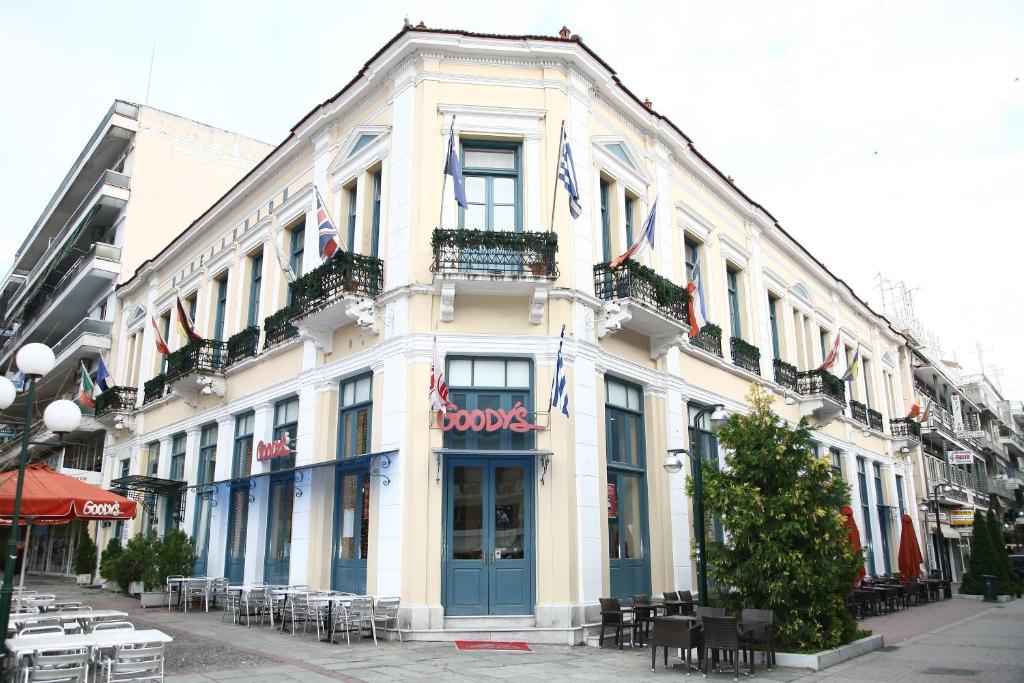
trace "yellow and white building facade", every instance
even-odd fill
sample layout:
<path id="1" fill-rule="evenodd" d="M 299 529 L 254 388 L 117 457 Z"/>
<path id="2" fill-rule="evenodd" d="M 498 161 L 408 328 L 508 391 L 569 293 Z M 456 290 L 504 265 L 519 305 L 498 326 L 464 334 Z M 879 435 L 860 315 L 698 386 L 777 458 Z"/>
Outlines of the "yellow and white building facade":
<path id="1" fill-rule="evenodd" d="M 872 574 L 896 571 L 900 513 L 918 507 L 910 459 L 920 440 L 901 421 L 914 398 L 907 342 L 697 151 L 680 129 L 624 88 L 608 65 L 566 29 L 558 37 L 486 35 L 409 26 L 385 45 L 343 90 L 305 116 L 282 144 L 117 290 L 115 388 L 98 409 L 111 426 L 104 463 L 105 481 L 143 499 L 146 512 L 128 528 L 105 528 L 100 539 L 177 525 L 197 539 L 197 574 L 401 597 L 403 628 L 418 638 L 465 637 L 483 632 L 550 642 L 582 642 L 602 597 L 695 588 L 691 509 L 683 473 L 662 468 L 669 449 L 683 448 L 716 466 L 724 456 L 696 413 L 709 405 L 742 412 L 752 383 L 774 392 L 777 411 L 791 422 L 810 416 L 820 452 L 848 482 Z M 557 174 L 562 122 L 575 159 L 582 214 L 572 220 Z M 699 263 L 708 326 L 691 341 L 684 295 L 688 274 Z M 324 266 L 318 256 L 317 192 L 338 228 L 345 253 Z M 634 240 L 657 198 L 655 249 L 613 271 L 606 266 Z M 435 347 L 444 360 L 452 406 L 440 418 L 429 410 L 428 393 Z M 550 409 L 552 380 L 563 327 L 570 414 Z M 443 172 L 451 135 L 462 163 L 468 208 L 460 209 Z M 817 369 L 839 335 L 839 373 L 860 349 L 861 370 L 850 384 Z M 178 297 L 207 341 L 188 345 L 173 321 Z M 166 359 L 155 351 L 158 328 L 173 352 Z"/>

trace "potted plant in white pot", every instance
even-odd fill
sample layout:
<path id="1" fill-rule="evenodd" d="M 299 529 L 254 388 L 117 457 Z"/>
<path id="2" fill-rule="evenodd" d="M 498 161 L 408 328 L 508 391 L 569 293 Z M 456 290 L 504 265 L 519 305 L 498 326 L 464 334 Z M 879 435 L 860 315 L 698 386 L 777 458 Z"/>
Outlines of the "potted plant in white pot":
<path id="1" fill-rule="evenodd" d="M 120 581 L 119 567 L 120 559 L 123 553 L 123 548 L 120 539 L 115 537 L 110 539 L 102 555 L 99 566 L 100 574 L 103 579 L 103 587 L 107 590 L 118 590 Z"/>
<path id="2" fill-rule="evenodd" d="M 156 563 L 156 549 L 155 544 L 159 542 L 153 534 L 138 534 L 130 539 L 124 547 L 123 552 L 116 565 L 117 581 L 122 591 L 135 595 L 143 593 L 151 579 Z"/>
<path id="3" fill-rule="evenodd" d="M 177 528 L 168 531 L 160 541 L 156 549 L 156 562 L 154 566 L 154 575 L 152 579 L 162 591 L 166 589 L 166 576 L 192 576 L 195 559 L 195 543 L 192 537 Z M 164 606 L 169 596 L 164 594 Z"/>
<path id="4" fill-rule="evenodd" d="M 95 543 L 89 535 L 85 532 L 79 541 L 75 557 L 76 584 L 90 586 L 96 569 L 97 555 L 97 548 Z"/>

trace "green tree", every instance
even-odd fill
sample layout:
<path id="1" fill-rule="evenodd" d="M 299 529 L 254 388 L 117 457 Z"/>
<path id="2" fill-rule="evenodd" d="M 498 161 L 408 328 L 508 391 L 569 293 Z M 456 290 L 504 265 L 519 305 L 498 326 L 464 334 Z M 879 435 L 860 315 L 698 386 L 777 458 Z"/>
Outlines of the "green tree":
<path id="1" fill-rule="evenodd" d="M 164 536 L 157 552 L 157 577 L 162 584 L 168 576 L 191 576 L 195 558 L 195 544 L 193 538 L 179 529 L 171 528 Z"/>
<path id="2" fill-rule="evenodd" d="M 774 609 L 779 643 L 803 651 L 832 648 L 851 641 L 857 629 L 845 603 L 864 558 L 850 547 L 840 510 L 849 500 L 848 486 L 833 474 L 829 463 L 815 456 L 806 417 L 793 429 L 771 410 L 772 396 L 756 386 L 747 398 L 753 410 L 748 414 L 733 414 L 727 424 L 716 431 L 720 442 L 730 452 L 721 471 L 704 468 L 704 500 L 708 514 L 720 516 L 727 533 L 724 543 L 708 543 L 709 577 L 722 586 L 740 589 L 742 606 Z M 687 487 L 692 497 L 692 480 Z"/>
<path id="3" fill-rule="evenodd" d="M 118 567 L 121 555 L 123 554 L 123 548 L 120 539 L 115 537 L 110 539 L 102 555 L 100 563 L 100 573 L 103 578 L 107 580 L 119 583 L 119 578 Z"/>
<path id="4" fill-rule="evenodd" d="M 75 554 L 75 570 L 76 574 L 88 574 L 92 576 L 96 570 L 97 556 L 97 547 L 91 536 L 87 533 L 82 533 Z"/>
<path id="5" fill-rule="evenodd" d="M 1005 549 L 1005 544 L 1001 526 L 994 512 L 990 508 L 986 515 L 986 524 L 992 540 L 997 569 L 997 579 L 998 593 L 1003 594 L 1014 595 L 1018 590 L 1008 555 Z"/>
<path id="6" fill-rule="evenodd" d="M 999 575 L 997 561 L 991 535 L 985 517 L 979 510 L 975 510 L 972 534 L 970 542 L 971 552 L 968 567 L 962 578 L 960 593 L 983 595 L 985 575 Z"/>

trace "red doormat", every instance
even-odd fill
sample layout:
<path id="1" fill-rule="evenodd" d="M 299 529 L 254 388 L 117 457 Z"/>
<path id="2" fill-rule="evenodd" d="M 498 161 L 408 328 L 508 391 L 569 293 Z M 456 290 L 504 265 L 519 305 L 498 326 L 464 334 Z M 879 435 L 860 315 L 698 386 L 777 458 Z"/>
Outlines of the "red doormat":
<path id="1" fill-rule="evenodd" d="M 520 652 L 533 652 L 528 643 L 516 641 L 512 642 L 508 641 L 471 641 L 457 640 L 455 643 L 457 649 L 461 651 L 497 651 Z"/>

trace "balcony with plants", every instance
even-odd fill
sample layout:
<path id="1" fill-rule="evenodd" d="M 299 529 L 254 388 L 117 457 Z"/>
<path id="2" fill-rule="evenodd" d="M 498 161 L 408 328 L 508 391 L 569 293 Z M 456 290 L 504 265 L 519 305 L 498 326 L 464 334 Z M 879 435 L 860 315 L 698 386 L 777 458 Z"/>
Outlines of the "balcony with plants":
<path id="1" fill-rule="evenodd" d="M 820 426 L 825 426 L 841 414 L 846 407 L 845 384 L 842 380 L 823 368 L 820 368 L 797 373 L 797 389 L 800 396 L 801 413 L 814 418 Z"/>
<path id="2" fill-rule="evenodd" d="M 183 398 L 188 405 L 196 406 L 198 396 L 215 394 L 222 397 L 226 394 L 226 387 L 223 377 L 223 372 L 227 355 L 227 342 L 209 339 L 195 339 L 168 355 L 165 376 L 168 389 Z"/>
<path id="3" fill-rule="evenodd" d="M 253 325 L 246 328 L 228 338 L 226 345 L 226 356 L 224 362 L 225 369 L 246 359 L 255 357 L 259 349 L 260 327 Z"/>
<path id="4" fill-rule="evenodd" d="M 166 374 L 162 373 L 154 377 L 144 383 L 143 394 L 143 406 L 151 404 L 163 398 L 167 394 Z"/>
<path id="5" fill-rule="evenodd" d="M 723 357 L 722 346 L 722 331 L 720 327 L 712 323 L 708 323 L 697 332 L 699 333 L 689 339 L 691 345 L 704 351 L 721 358 Z"/>
<path id="6" fill-rule="evenodd" d="M 288 309 L 290 321 L 297 329 L 299 336 L 312 342 L 321 352 L 331 351 L 333 333 L 338 328 L 354 322 L 359 328 L 377 334 L 375 300 L 383 289 L 383 261 L 377 257 L 347 252 L 338 252 L 332 259 L 289 284 L 291 299 Z"/>
<path id="7" fill-rule="evenodd" d="M 137 398 L 138 392 L 136 387 L 124 386 L 111 386 L 96 397 L 95 401 L 94 416 L 97 421 L 105 427 L 117 429 L 134 428 L 134 423 L 132 416 L 137 408 Z"/>
<path id="8" fill-rule="evenodd" d="M 775 357 L 773 361 L 774 379 L 776 383 L 785 388 L 794 392 L 798 390 L 797 381 L 798 369 L 793 365 Z"/>
<path id="9" fill-rule="evenodd" d="M 298 330 L 291 321 L 291 312 L 290 308 L 286 307 L 265 318 L 264 325 L 265 336 L 263 349 L 266 350 L 272 348 L 287 341 L 298 337 Z"/>
<path id="10" fill-rule="evenodd" d="M 733 364 L 738 367 L 754 374 L 760 375 L 760 352 L 759 348 L 738 337 L 730 337 L 731 356 Z"/>

